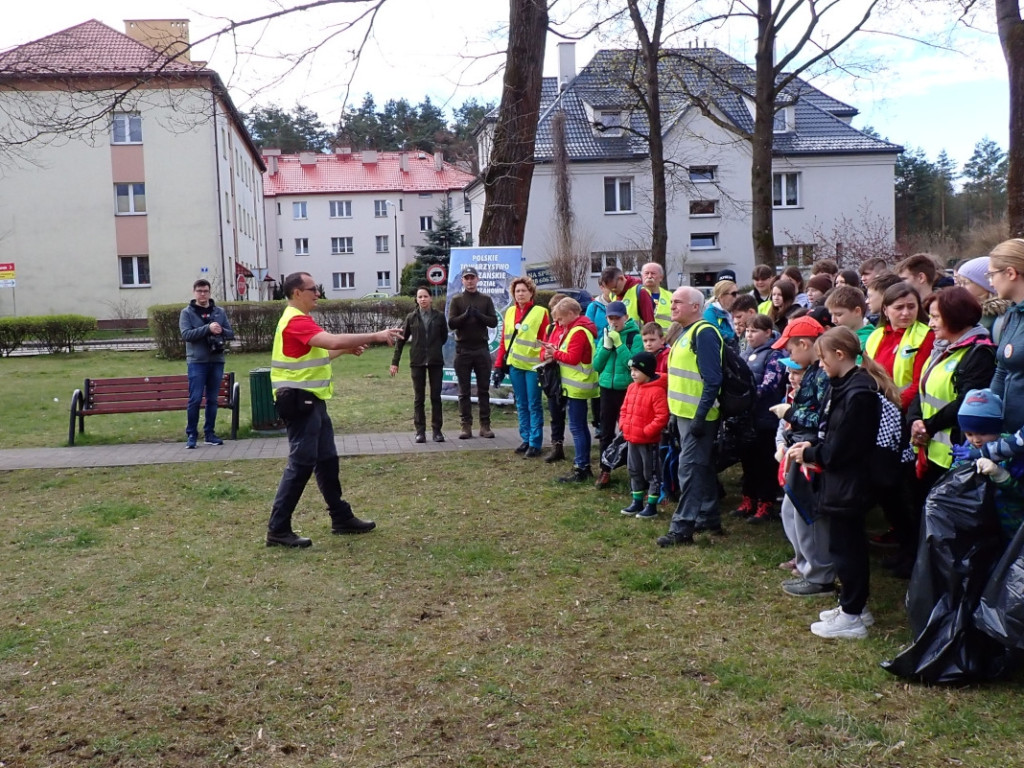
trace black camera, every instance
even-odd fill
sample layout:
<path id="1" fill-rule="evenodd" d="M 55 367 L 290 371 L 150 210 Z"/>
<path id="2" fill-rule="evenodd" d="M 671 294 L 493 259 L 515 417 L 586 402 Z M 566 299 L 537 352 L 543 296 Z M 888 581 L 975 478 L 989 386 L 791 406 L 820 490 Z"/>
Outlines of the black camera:
<path id="1" fill-rule="evenodd" d="M 209 349 L 211 353 L 218 354 L 224 352 L 225 348 L 225 342 L 222 334 L 213 335 L 215 334 L 210 334 L 206 337 Z"/>

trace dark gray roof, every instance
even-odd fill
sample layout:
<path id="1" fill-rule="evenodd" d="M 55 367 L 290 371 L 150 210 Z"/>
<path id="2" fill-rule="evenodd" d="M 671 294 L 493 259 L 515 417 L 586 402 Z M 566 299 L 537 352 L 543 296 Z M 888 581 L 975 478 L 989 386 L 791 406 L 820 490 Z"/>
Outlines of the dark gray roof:
<path id="1" fill-rule="evenodd" d="M 556 78 L 544 78 L 535 154 L 538 163 L 552 159 L 552 119 L 557 111 L 565 111 L 567 149 L 570 160 L 633 160 L 647 156 L 646 140 L 628 131 L 619 137 L 596 135 L 586 109 L 616 108 L 629 109 L 637 104 L 637 98 L 628 85 L 630 74 L 637 65 L 639 54 L 632 50 L 600 50 L 559 95 Z M 753 132 L 753 119 L 742 94 L 753 92 L 754 70 L 713 47 L 667 51 L 659 64 L 663 130 L 667 130 L 675 119 L 694 106 L 690 95 L 699 95 L 713 102 L 731 123 L 744 132 Z M 857 111 L 796 77 L 779 101 L 795 107 L 795 130 L 775 135 L 774 155 L 899 153 L 903 149 L 897 145 L 868 136 L 845 123 L 841 118 L 854 116 Z M 642 135 L 649 129 L 643 109 L 633 108 L 630 117 L 630 127 Z"/>

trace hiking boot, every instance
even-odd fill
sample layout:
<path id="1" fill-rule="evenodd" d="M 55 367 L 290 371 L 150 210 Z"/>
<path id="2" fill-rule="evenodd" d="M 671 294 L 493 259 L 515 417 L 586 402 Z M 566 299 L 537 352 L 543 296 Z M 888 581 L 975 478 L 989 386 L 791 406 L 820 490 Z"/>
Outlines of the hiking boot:
<path id="1" fill-rule="evenodd" d="M 435 430 L 433 433 L 433 441 L 437 443 L 441 443 L 445 442 L 444 436 L 440 430 Z"/>
<path id="2" fill-rule="evenodd" d="M 490 429 L 490 423 L 482 422 L 479 432 L 479 436 L 485 438 L 494 438 L 495 436 L 494 432 Z"/>
<path id="3" fill-rule="evenodd" d="M 197 438 L 193 436 L 188 436 L 186 443 L 186 449 L 197 449 Z"/>
<path id="4" fill-rule="evenodd" d="M 414 439 L 414 443 L 421 444 L 426 442 L 426 437 L 424 432 L 417 432 Z"/>
<path id="5" fill-rule="evenodd" d="M 548 454 L 544 459 L 545 463 L 552 463 L 564 460 L 565 456 L 562 442 L 553 442 L 551 448 Z"/>
<path id="6" fill-rule="evenodd" d="M 582 467 L 574 465 L 570 474 L 566 476 L 559 478 L 557 482 L 564 483 L 580 483 L 589 481 L 593 478 L 593 474 L 589 465 L 583 466 Z"/>
<path id="7" fill-rule="evenodd" d="M 755 510 L 756 504 L 754 498 L 747 496 L 743 496 L 740 504 L 732 513 L 733 517 L 746 518 L 755 514 Z"/>
<path id="8" fill-rule="evenodd" d="M 611 481 L 610 471 L 606 470 L 601 470 L 598 478 L 595 483 L 595 488 L 600 489 L 605 489 L 610 485 Z"/>
<path id="9" fill-rule="evenodd" d="M 636 514 L 636 518 L 649 520 L 656 518 L 658 514 L 657 505 L 653 503 L 648 503 L 641 511 Z"/>
<path id="10" fill-rule="evenodd" d="M 541 455 L 541 448 L 536 448 L 531 446 L 527 448 L 523 455 L 524 458 L 533 458 L 537 457 Z"/>
<path id="11" fill-rule="evenodd" d="M 836 608 L 821 611 L 819 615 L 819 619 L 824 622 L 833 621 L 842 610 L 838 605 Z M 870 611 L 865 607 L 860 616 L 862 622 L 865 627 L 869 627 L 874 625 L 875 621 Z"/>
<path id="12" fill-rule="evenodd" d="M 664 548 L 678 546 L 692 545 L 694 542 L 692 535 L 688 535 L 680 533 L 669 532 L 656 540 L 657 546 Z"/>
<path id="13" fill-rule="evenodd" d="M 530 446 L 527 442 L 522 442 L 514 451 L 514 453 L 519 454 L 524 454 L 528 450 Z"/>
<path id="14" fill-rule="evenodd" d="M 620 510 L 621 515 L 632 516 L 636 515 L 644 509 L 644 505 L 642 499 L 638 499 L 634 498 L 629 506 Z"/>
<path id="15" fill-rule="evenodd" d="M 862 639 L 868 636 L 867 628 L 861 616 L 845 614 L 841 609 L 828 619 L 811 624 L 810 628 L 812 633 L 822 638 Z"/>
<path id="16" fill-rule="evenodd" d="M 746 520 L 751 524 L 760 524 L 769 522 L 776 517 L 775 509 L 773 504 L 769 502 L 760 502 L 757 506 L 756 512 Z"/>
<path id="17" fill-rule="evenodd" d="M 266 547 L 281 546 L 295 548 L 305 548 L 312 546 L 312 540 L 309 538 L 301 537 L 291 531 L 283 533 L 273 533 L 268 531 L 266 538 Z"/>
<path id="18" fill-rule="evenodd" d="M 783 591 L 790 596 L 805 597 L 827 594 L 831 594 L 835 592 L 835 585 L 814 583 L 801 578 L 790 580 L 783 582 Z"/>
<path id="19" fill-rule="evenodd" d="M 470 439 L 473 437 L 472 426 L 471 424 L 463 424 L 459 436 L 460 440 Z"/>
<path id="20" fill-rule="evenodd" d="M 337 520 L 332 522 L 332 534 L 344 535 L 345 534 L 357 534 L 366 533 L 372 530 L 376 527 L 375 522 L 371 521 L 364 521 L 354 516 L 343 520 Z"/>
<path id="21" fill-rule="evenodd" d="M 222 446 L 224 443 L 223 439 L 212 433 L 205 436 L 204 443 L 211 446 Z"/>

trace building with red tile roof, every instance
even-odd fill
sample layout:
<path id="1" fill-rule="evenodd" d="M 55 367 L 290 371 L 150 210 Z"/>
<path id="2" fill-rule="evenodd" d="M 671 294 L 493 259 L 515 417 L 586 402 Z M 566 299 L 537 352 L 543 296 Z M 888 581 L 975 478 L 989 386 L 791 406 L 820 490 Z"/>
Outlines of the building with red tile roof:
<path id="1" fill-rule="evenodd" d="M 187 20 L 126 20 L 124 34 L 93 19 L 0 53 L 0 163 L 5 181 L 0 187 L 0 207 L 8 221 L 0 242 L 0 262 L 15 262 L 17 300 L 0 290 L 0 315 L 73 312 L 109 319 L 129 314 L 142 318 L 151 304 L 186 302 L 194 280 L 203 276 L 212 282 L 216 301 L 239 297 L 238 273 L 254 275 L 243 288 L 257 288 L 267 270 L 261 158 L 220 77 L 202 62 L 192 62 Z M 74 280 L 53 280 L 59 274 L 74 274 Z"/>
<path id="2" fill-rule="evenodd" d="M 308 271 L 325 289 L 328 298 L 358 298 L 370 293 L 397 293 L 402 268 L 415 259 L 415 246 L 426 244 L 425 233 L 433 228 L 433 218 L 441 205 L 448 206 L 467 232 L 472 229 L 471 215 L 465 205 L 463 191 L 475 177 L 445 162 L 441 156 L 418 152 L 353 151 L 341 147 L 332 154 L 305 153 L 283 156 L 278 150 L 264 149 L 266 217 L 271 265 L 276 262 L 279 277 L 295 271 Z"/>

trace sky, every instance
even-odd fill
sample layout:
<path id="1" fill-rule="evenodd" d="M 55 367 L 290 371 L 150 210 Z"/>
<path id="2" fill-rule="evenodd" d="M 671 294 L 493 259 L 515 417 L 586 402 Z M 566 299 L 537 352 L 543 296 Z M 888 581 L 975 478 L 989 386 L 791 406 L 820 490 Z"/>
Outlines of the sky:
<path id="1" fill-rule="evenodd" d="M 508 5 L 504 0 L 392 0 L 383 1 L 355 68 L 352 53 L 366 29 L 365 20 L 347 31 L 343 23 L 366 9 L 367 3 L 342 3 L 243 28 L 236 34 L 199 42 L 226 26 L 226 20 L 249 19 L 294 4 L 296 0 L 206 0 L 200 3 L 177 0 L 147 0 L 143 3 L 121 0 L 36 0 L 9 8 L 0 31 L 0 50 L 12 47 L 93 18 L 121 31 L 126 18 L 189 18 L 194 59 L 206 59 L 228 85 L 236 105 L 243 110 L 273 102 L 287 108 L 299 102 L 316 111 L 327 125 L 335 123 L 344 105 L 357 106 L 368 91 L 378 104 L 403 97 L 417 105 L 428 94 L 434 104 L 452 108 L 472 97 L 484 101 L 500 99 L 500 68 L 504 62 Z M 954 24 L 949 0 L 915 0 L 930 8 L 929 12 L 902 10 L 871 23 L 872 30 L 840 55 L 842 66 L 811 80 L 818 87 L 861 111 L 853 126 L 871 126 L 883 136 L 903 146 L 923 149 L 932 161 L 943 148 L 960 166 L 969 158 L 975 144 L 986 136 L 1006 148 L 1008 131 L 1007 76 L 990 11 L 977 16 L 974 29 Z M 700 32 L 700 43 L 713 45 L 752 65 L 752 23 L 739 21 Z M 585 24 L 584 0 L 556 0 L 551 15 L 567 33 Z M 588 38 L 576 43 L 577 68 L 585 64 L 597 49 L 619 47 L 613 32 L 600 39 Z M 556 36 L 549 35 L 544 75 L 557 74 Z M 292 65 L 288 60 L 328 36 L 332 38 L 312 56 Z M 838 18 L 828 33 L 837 36 L 848 18 Z M 682 48 L 693 42 L 683 34 L 670 43 Z M 846 0 L 850 10 L 863 6 L 864 0 Z M 908 37 L 927 38 L 934 45 L 921 45 Z M 784 38 L 778 55 L 786 51 Z"/>

